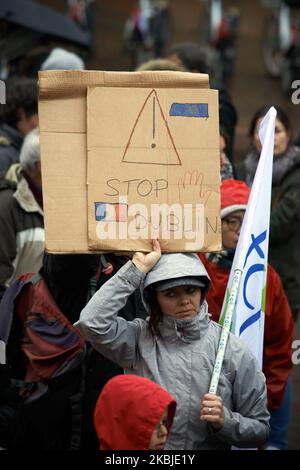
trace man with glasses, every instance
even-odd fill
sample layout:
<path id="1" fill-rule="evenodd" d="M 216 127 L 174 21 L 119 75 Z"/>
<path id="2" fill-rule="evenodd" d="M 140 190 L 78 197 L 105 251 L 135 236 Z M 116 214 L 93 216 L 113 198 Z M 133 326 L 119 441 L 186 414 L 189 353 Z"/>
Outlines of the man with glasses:
<path id="1" fill-rule="evenodd" d="M 271 415 L 270 425 L 271 429 L 269 440 L 266 448 L 273 449 L 285 449 L 287 445 L 287 436 L 290 407 L 290 382 L 289 378 L 292 366 L 291 357 L 291 346 L 293 335 L 293 318 L 280 278 L 274 269 L 268 264 L 267 280 L 265 324 L 263 358 L 263 371 L 266 377 L 268 401 L 268 409 Z M 222 182 L 221 187 L 221 202 L 222 240 L 223 250 L 217 253 L 199 254 L 200 258 L 212 280 L 212 285 L 206 299 L 214 321 L 218 321 L 220 314 L 231 268 L 244 216 L 250 193 L 248 186 L 242 181 L 229 179 Z"/>

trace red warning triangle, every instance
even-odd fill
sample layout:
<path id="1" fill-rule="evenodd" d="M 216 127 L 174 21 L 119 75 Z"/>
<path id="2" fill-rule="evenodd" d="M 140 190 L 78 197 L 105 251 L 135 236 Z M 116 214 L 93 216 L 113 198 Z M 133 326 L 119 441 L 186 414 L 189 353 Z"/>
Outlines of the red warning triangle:
<path id="1" fill-rule="evenodd" d="M 139 112 L 131 132 L 122 158 L 122 162 L 140 164 L 173 165 L 181 165 L 181 161 L 159 99 L 156 90 L 153 89 L 148 95 L 143 104 Z"/>

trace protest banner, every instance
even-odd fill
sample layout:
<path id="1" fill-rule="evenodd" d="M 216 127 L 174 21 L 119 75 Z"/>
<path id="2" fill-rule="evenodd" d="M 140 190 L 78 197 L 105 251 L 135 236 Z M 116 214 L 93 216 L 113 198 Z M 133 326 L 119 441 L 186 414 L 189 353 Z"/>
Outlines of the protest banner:
<path id="1" fill-rule="evenodd" d="M 207 75 L 178 72 L 129 72 L 50 71 L 39 73 L 40 91 L 39 107 L 41 140 L 41 153 L 47 251 L 56 253 L 64 252 L 119 251 L 151 250 L 151 238 L 159 237 L 163 252 L 190 251 L 215 251 L 221 248 L 220 225 L 220 204 L 219 185 L 220 181 L 218 107 L 217 91 L 209 89 Z"/>

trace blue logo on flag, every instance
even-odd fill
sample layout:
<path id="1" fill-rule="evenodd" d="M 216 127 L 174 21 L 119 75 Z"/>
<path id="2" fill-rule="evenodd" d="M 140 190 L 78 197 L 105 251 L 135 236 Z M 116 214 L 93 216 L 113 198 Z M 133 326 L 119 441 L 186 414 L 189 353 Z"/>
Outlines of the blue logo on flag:
<path id="1" fill-rule="evenodd" d="M 265 267 L 263 263 L 255 263 L 249 267 L 245 276 L 243 286 L 243 299 L 244 303 L 251 311 L 255 308 L 249 301 L 246 294 L 247 286 L 249 280 L 252 275 L 257 272 L 264 271 Z M 254 249 L 259 257 L 263 259 L 265 258 L 265 254 L 259 245 L 266 240 L 267 231 L 266 230 L 256 237 L 252 233 L 251 236 L 252 241 L 247 253 L 245 261 L 244 266 L 245 267 L 250 254 Z M 257 321 L 258 321 L 261 315 L 261 308 L 256 313 L 252 315 L 240 326 L 239 335 L 241 335 L 246 329 Z"/>

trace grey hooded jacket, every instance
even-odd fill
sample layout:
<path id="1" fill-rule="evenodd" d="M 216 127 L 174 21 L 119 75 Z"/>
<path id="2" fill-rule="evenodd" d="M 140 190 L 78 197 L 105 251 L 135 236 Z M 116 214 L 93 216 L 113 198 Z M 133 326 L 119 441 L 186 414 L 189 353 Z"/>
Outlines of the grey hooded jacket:
<path id="1" fill-rule="evenodd" d="M 263 444 L 267 439 L 269 431 L 265 381 L 262 373 L 258 371 L 255 358 L 245 345 L 231 334 L 228 342 L 217 395 L 222 396 L 224 407 L 224 425 L 220 431 L 215 432 L 208 423 L 200 420 L 200 401 L 208 389 L 216 356 L 221 327 L 209 319 L 206 301 L 202 305 L 199 313 L 191 320 L 177 320 L 165 314 L 160 325 L 161 337 L 153 337 L 149 329 L 147 320 L 137 319 L 129 322 L 117 316 L 118 311 L 126 304 L 127 299 L 144 281 L 145 275 L 137 269 L 130 260 L 96 293 L 81 313 L 79 321 L 75 324 L 83 335 L 98 351 L 124 368 L 127 373 L 134 373 L 148 378 L 158 383 L 176 398 L 177 404 L 176 414 L 166 446 L 166 450 L 230 449 L 231 445 L 242 447 L 255 447 Z M 189 265 L 195 267 L 195 255 L 172 254 L 162 256 L 157 264 L 147 276 L 145 282 L 146 286 L 160 280 L 189 275 L 186 271 Z M 208 277 L 202 264 L 197 257 L 198 268 L 201 265 L 202 274 Z M 173 256 L 173 262 L 165 262 L 170 260 Z"/>

